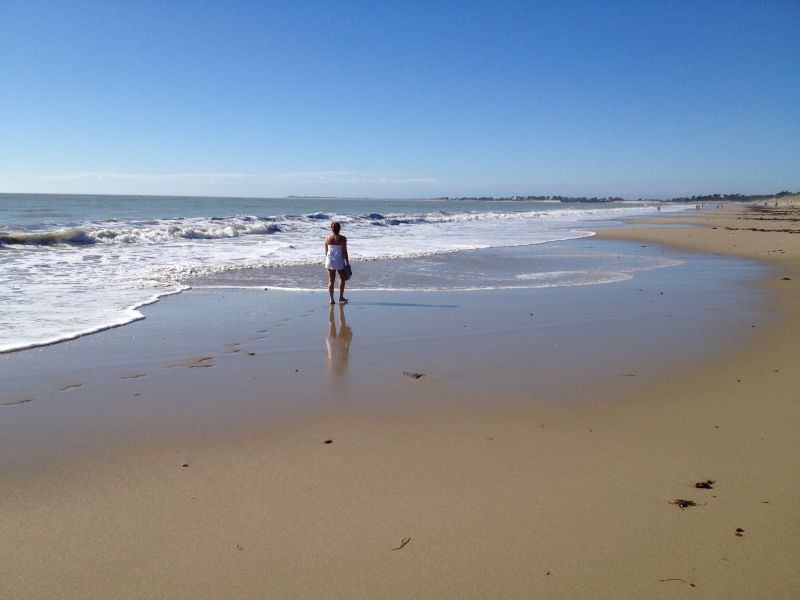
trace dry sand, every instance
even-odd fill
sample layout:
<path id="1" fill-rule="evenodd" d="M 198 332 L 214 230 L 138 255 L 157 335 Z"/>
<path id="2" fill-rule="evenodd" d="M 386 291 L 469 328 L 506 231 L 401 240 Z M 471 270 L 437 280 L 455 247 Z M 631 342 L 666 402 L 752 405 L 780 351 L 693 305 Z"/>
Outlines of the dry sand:
<path id="1" fill-rule="evenodd" d="M 800 598 L 800 447 L 800 343 L 800 213 L 787 207 L 760 212 L 738 207 L 654 222 L 696 223 L 696 228 L 639 227 L 603 232 L 601 237 L 618 237 L 765 260 L 775 268 L 761 285 L 770 289 L 769 318 L 743 338 L 748 341 L 691 366 L 630 375 L 593 392 L 590 403 L 467 402 L 431 377 L 411 378 L 400 373 L 381 390 L 384 411 L 319 410 L 274 426 L 209 428 L 194 435 L 164 435 L 159 444 L 140 444 L 134 439 L 58 463 L 31 476 L 5 473 L 0 510 L 0 595 L 4 598 L 674 598 Z M 169 389 L 169 383 L 122 364 L 115 378 L 143 393 Z M 212 377 L 220 357 L 210 366 L 205 354 L 162 371 L 172 377 Z M 94 382 L 77 376 L 63 382 L 62 395 L 87 393 Z M 17 395 L 2 411 L 25 410 L 37 404 Z M 353 386 L 336 399 L 351 407 L 361 402 L 345 394 L 365 394 Z M 492 390 L 477 388 L 470 399 L 491 398 Z M 232 344 L 229 360 L 248 360 Z M 520 388 L 538 375 L 518 373 Z M 698 505 L 681 508 L 674 500 L 691 500 Z M 695 488 L 702 481 L 713 481 L 712 489 Z"/>

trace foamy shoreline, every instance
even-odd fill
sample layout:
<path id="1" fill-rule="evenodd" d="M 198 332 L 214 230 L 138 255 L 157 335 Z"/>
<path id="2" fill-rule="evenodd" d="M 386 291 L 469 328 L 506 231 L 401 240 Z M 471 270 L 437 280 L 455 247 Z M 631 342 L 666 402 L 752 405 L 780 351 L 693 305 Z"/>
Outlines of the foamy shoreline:
<path id="1" fill-rule="evenodd" d="M 84 419 L 82 437 L 62 441 L 72 454 L 61 460 L 38 453 L 36 439 L 3 450 L 30 455 L 28 472 L 4 469 L 0 532 L 9 549 L 0 585 L 12 598 L 159 597 L 380 597 L 711 598 L 794 597 L 800 590 L 794 557 L 798 555 L 796 454 L 799 316 L 798 234 L 747 229 L 797 229 L 796 223 L 756 221 L 737 210 L 678 218 L 703 228 L 637 228 L 599 234 L 766 260 L 774 269 L 761 284 L 770 295 L 761 320 L 730 325 L 738 347 L 687 365 L 613 364 L 637 334 L 609 327 L 599 372 L 502 370 L 501 349 L 512 359 L 528 348 L 527 330 L 514 331 L 514 319 L 537 318 L 526 311 L 494 317 L 491 308 L 466 313 L 457 333 L 452 301 L 414 307 L 414 298 L 378 308 L 348 305 L 344 324 L 336 306 L 329 330 L 327 308 L 311 313 L 307 302 L 272 313 L 267 292 L 262 313 L 232 295 L 227 306 L 253 322 L 252 339 L 230 331 L 229 345 L 208 351 L 225 336 L 209 321 L 180 336 L 164 310 L 164 343 L 144 359 L 141 346 L 158 340 L 148 336 L 93 347 L 108 364 L 100 373 L 75 368 L 54 397 L 0 407 L 6 424 L 36 410 L 40 435 L 56 440 L 73 420 Z M 116 439 L 107 419 L 142 421 L 138 434 Z M 404 328 L 403 319 L 421 310 L 429 332 Z M 279 352 L 261 352 L 273 333 L 282 345 Z M 176 365 L 147 371 L 146 360 Z M 698 503 L 684 509 L 671 503 L 680 498 Z M 553 329 L 533 329 L 543 342 Z M 695 483 L 711 480 L 713 489 L 695 489 Z M 513 304 L 498 304 L 496 309 L 510 313 Z M 319 339 L 309 348 L 299 341 Z M 603 387 L 581 385 L 604 380 Z M 163 422 L 147 423 L 155 413 Z"/>
<path id="2" fill-rule="evenodd" d="M 589 234 L 578 226 L 599 218 L 613 219 L 656 212 L 649 205 L 556 206 L 524 201 L 508 207 L 485 202 L 349 201 L 254 199 L 135 198 L 112 196 L 85 197 L 20 195 L 3 198 L 0 204 L 0 253 L 0 302 L 4 309 L 0 340 L 0 353 L 46 345 L 129 323 L 140 317 L 136 309 L 154 297 L 182 290 L 196 278 L 239 279 L 241 271 L 275 271 L 286 273 L 303 264 L 308 272 L 321 263 L 320 244 L 330 219 L 340 219 L 355 242 L 350 254 L 358 261 L 406 262 L 410 259 L 474 248 L 501 247 L 579 238 Z M 296 283 L 298 288 L 317 288 L 316 276 Z"/>

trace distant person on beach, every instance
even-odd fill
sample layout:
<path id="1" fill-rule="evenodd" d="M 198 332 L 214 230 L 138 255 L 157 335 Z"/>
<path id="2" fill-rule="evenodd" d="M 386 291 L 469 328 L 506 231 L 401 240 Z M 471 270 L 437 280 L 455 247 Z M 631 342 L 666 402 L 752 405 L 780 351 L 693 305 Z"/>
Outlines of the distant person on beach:
<path id="1" fill-rule="evenodd" d="M 327 236 L 324 243 L 325 259 L 325 266 L 328 272 L 328 288 L 330 299 L 330 304 L 334 306 L 334 285 L 337 272 L 339 276 L 339 302 L 344 304 L 349 301 L 344 296 L 345 283 L 344 274 L 345 265 L 349 265 L 349 260 L 347 248 L 347 241 L 345 236 L 340 235 L 341 223 L 334 221 L 331 225 L 332 234 Z"/>

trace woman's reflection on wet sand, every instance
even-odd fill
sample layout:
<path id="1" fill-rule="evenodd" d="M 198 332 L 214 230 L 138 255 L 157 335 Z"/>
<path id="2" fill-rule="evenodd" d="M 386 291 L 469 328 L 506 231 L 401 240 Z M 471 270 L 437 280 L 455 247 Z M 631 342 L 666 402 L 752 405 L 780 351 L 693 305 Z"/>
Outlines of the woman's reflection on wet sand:
<path id="1" fill-rule="evenodd" d="M 349 355 L 349 348 L 352 337 L 352 329 L 347 325 L 344 306 L 345 305 L 341 303 L 335 306 L 330 306 L 329 319 L 329 329 L 326 341 L 328 371 L 330 375 L 338 377 L 343 375 L 346 371 Z M 338 331 L 334 315 L 335 310 L 338 306 Z"/>

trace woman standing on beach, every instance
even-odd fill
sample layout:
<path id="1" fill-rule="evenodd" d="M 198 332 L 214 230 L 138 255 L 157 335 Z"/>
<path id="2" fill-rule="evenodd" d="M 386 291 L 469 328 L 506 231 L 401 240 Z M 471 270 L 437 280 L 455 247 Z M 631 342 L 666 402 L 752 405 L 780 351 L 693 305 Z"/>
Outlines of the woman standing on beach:
<path id="1" fill-rule="evenodd" d="M 325 254 L 325 266 L 328 271 L 328 288 L 331 306 L 335 304 L 333 295 L 336 275 L 338 272 L 339 278 L 339 303 L 348 303 L 348 299 L 344 297 L 345 281 L 345 266 L 350 264 L 347 249 L 347 241 L 345 236 L 340 235 L 341 224 L 335 220 L 331 225 L 332 234 L 326 237 L 324 246 Z"/>

